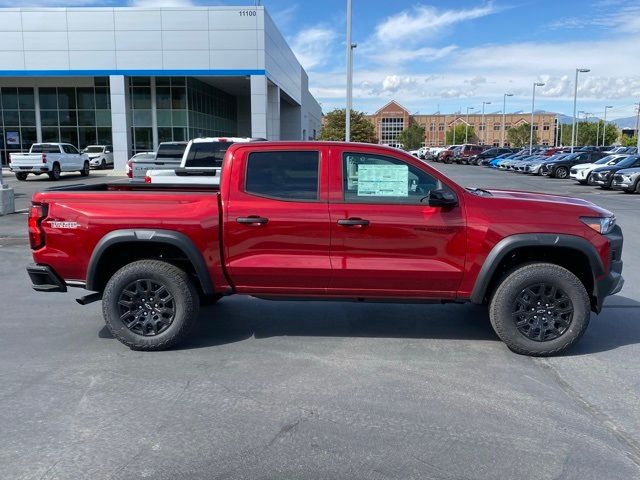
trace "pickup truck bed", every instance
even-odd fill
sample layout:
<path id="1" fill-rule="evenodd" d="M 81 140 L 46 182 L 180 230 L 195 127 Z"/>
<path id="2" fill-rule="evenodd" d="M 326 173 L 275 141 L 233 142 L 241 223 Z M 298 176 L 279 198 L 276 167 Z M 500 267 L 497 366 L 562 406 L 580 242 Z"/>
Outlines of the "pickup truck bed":
<path id="1" fill-rule="evenodd" d="M 425 302 L 470 302 L 489 305 L 490 319 L 498 335 L 515 352 L 532 355 L 552 355 L 566 350 L 580 338 L 588 324 L 591 311 L 600 312 L 604 298 L 622 289 L 622 234 L 611 213 L 585 200 L 526 192 L 462 188 L 420 160 L 395 149 L 375 145 L 321 142 L 257 142 L 231 145 L 224 158 L 220 185 L 107 184 L 54 189 L 35 194 L 29 217 L 29 232 L 35 265 L 27 268 L 37 291 L 65 291 L 70 286 L 81 286 L 95 293 L 81 301 L 102 300 L 105 320 L 114 336 L 133 349 L 152 350 L 167 348 L 184 339 L 196 318 L 198 299 L 213 301 L 228 294 L 244 294 L 273 299 L 303 298 Z"/>

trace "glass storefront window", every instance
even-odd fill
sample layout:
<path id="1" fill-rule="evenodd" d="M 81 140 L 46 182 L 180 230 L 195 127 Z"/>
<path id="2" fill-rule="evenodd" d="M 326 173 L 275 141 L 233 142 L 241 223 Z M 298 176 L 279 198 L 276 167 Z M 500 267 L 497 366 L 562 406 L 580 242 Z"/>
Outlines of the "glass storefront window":
<path id="1" fill-rule="evenodd" d="M 173 141 L 172 128 L 158 128 L 158 141 L 159 143 L 164 142 Z"/>
<path id="2" fill-rule="evenodd" d="M 95 109 L 94 88 L 77 88 L 77 97 L 78 109 L 85 110 L 91 110 Z"/>
<path id="3" fill-rule="evenodd" d="M 185 110 L 173 110 L 172 113 L 172 122 L 174 126 L 187 126 L 187 111 Z"/>
<path id="4" fill-rule="evenodd" d="M 97 110 L 95 111 L 96 121 L 96 125 L 100 127 L 101 126 L 111 126 L 111 111 L 109 110 Z"/>
<path id="5" fill-rule="evenodd" d="M 57 110 L 41 110 L 40 115 L 41 113 L 41 122 L 42 126 L 58 126 L 58 114 Z"/>
<path id="6" fill-rule="evenodd" d="M 112 132 L 111 128 L 97 128 L 97 132 L 98 138 L 97 143 L 99 144 L 108 145 L 112 144 Z"/>
<path id="7" fill-rule="evenodd" d="M 58 108 L 57 103 L 57 97 L 56 88 L 39 88 L 40 108 L 42 110 L 55 110 Z"/>
<path id="8" fill-rule="evenodd" d="M 33 110 L 21 110 L 20 113 L 20 122 L 22 126 L 35 126 L 36 124 L 35 111 Z"/>
<path id="9" fill-rule="evenodd" d="M 19 121 L 19 111 L 17 110 L 5 110 L 7 109 L 3 110 L 3 121 L 5 126 L 19 126 L 20 122 Z"/>
<path id="10" fill-rule="evenodd" d="M 110 109 L 110 103 L 109 88 L 101 88 L 95 87 L 95 109 Z"/>
<path id="11" fill-rule="evenodd" d="M 91 127 L 87 128 L 80 127 L 78 130 L 79 134 L 79 141 L 78 145 L 80 149 L 84 149 L 86 146 L 91 145 L 97 144 L 97 136 L 96 129 Z"/>
<path id="12" fill-rule="evenodd" d="M 70 110 L 60 109 L 58 113 L 59 113 L 59 118 L 60 126 L 66 126 L 73 127 L 77 126 L 77 110 Z"/>
<path id="13" fill-rule="evenodd" d="M 22 150 L 28 150 L 32 144 L 37 142 L 37 133 L 35 127 L 26 128 L 22 127 L 21 130 L 21 134 Z"/>
<path id="14" fill-rule="evenodd" d="M 132 88 L 132 109 L 151 109 L 151 101 L 150 88 Z"/>
<path id="15" fill-rule="evenodd" d="M 136 127 L 139 126 L 152 126 L 152 117 L 151 110 L 133 110 L 133 123 Z"/>
<path id="16" fill-rule="evenodd" d="M 78 126 L 96 126 L 96 119 L 95 110 L 78 110 Z"/>
<path id="17" fill-rule="evenodd" d="M 75 88 L 58 88 L 58 108 L 61 110 L 76 109 L 76 105 Z"/>
<path id="18" fill-rule="evenodd" d="M 2 87 L 2 109 L 18 109 L 18 97 L 16 88 L 6 88 Z"/>
<path id="19" fill-rule="evenodd" d="M 132 129 L 133 131 L 133 145 L 135 151 L 149 151 L 153 150 L 152 132 L 152 128 L 148 127 L 136 127 Z"/>
<path id="20" fill-rule="evenodd" d="M 168 87 L 156 87 L 156 109 L 171 109 L 171 89 Z"/>
<path id="21" fill-rule="evenodd" d="M 32 110 L 35 108 L 34 93 L 33 88 L 18 88 L 18 106 L 20 110 Z"/>
<path id="22" fill-rule="evenodd" d="M 171 127 L 172 125 L 172 114 L 171 110 L 157 110 L 157 122 L 159 127 Z"/>
<path id="23" fill-rule="evenodd" d="M 75 146 L 78 145 L 78 133 L 76 127 L 60 127 L 60 143 L 69 143 Z"/>
<path id="24" fill-rule="evenodd" d="M 172 86 L 171 93 L 171 101 L 173 109 L 186 109 L 186 89 L 182 88 L 173 88 Z"/>
<path id="25" fill-rule="evenodd" d="M 43 127 L 42 130 L 42 141 L 45 142 L 58 142 L 59 140 L 59 131 L 58 127 Z"/>

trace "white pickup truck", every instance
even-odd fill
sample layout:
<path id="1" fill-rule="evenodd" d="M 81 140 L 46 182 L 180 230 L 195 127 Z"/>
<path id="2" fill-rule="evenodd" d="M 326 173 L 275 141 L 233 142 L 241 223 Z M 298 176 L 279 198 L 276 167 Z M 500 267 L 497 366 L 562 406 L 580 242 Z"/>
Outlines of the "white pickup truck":
<path id="1" fill-rule="evenodd" d="M 90 170 L 89 157 L 85 154 L 79 152 L 73 145 L 64 143 L 36 143 L 31 146 L 29 153 L 11 153 L 9 166 L 11 172 L 14 172 L 17 179 L 23 181 L 27 179 L 28 174 L 34 174 L 36 175 L 47 174 L 51 180 L 58 180 L 62 172 L 79 172 L 83 176 L 89 176 Z"/>
<path id="2" fill-rule="evenodd" d="M 219 185 L 222 161 L 228 148 L 234 143 L 245 143 L 266 140 L 262 138 L 236 137 L 205 137 L 190 140 L 185 150 L 179 167 L 169 170 L 150 170 L 146 172 L 145 183 L 162 184 L 212 184 Z"/>
<path id="3" fill-rule="evenodd" d="M 130 159 L 130 178 L 132 182 L 143 182 L 149 170 L 167 170 L 172 172 L 175 168 L 179 167 L 187 145 L 187 141 L 176 141 L 174 142 L 164 142 L 160 143 L 156 152 L 152 155 L 145 154 L 140 156 L 136 155 Z"/>

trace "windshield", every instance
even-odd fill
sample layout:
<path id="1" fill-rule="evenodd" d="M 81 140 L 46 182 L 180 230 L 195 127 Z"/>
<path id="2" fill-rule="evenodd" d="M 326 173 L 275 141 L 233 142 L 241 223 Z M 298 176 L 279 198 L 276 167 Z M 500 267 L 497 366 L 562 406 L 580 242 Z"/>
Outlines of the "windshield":
<path id="1" fill-rule="evenodd" d="M 225 153 L 232 143 L 232 142 L 195 142 L 191 144 L 186 161 L 185 167 L 191 168 L 214 167 L 221 167 Z"/>
<path id="2" fill-rule="evenodd" d="M 177 159 L 181 159 L 186 148 L 186 144 L 171 144 L 168 143 L 164 144 L 160 144 L 156 156 L 157 159 L 164 158 Z"/>
<path id="3" fill-rule="evenodd" d="M 617 166 L 622 167 L 626 167 L 632 165 L 639 157 L 634 155 L 632 156 L 626 157 L 626 158 L 616 164 Z"/>
<path id="4" fill-rule="evenodd" d="M 104 149 L 104 147 L 102 146 L 89 146 L 83 151 L 86 153 L 102 153 Z"/>
<path id="5" fill-rule="evenodd" d="M 616 164 L 625 158 L 627 157 L 625 156 L 609 155 L 600 159 L 593 163 L 600 165 L 607 164 L 612 165 Z"/>

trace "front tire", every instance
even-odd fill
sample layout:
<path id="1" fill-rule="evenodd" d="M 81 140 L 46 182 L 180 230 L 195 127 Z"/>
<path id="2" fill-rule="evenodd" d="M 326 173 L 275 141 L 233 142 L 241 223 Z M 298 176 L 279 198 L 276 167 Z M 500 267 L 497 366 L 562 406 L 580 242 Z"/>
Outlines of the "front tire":
<path id="1" fill-rule="evenodd" d="M 181 342 L 189 333 L 196 322 L 199 308 L 199 300 L 197 290 L 186 273 L 172 264 L 155 260 L 142 260 L 128 264 L 116 272 L 108 282 L 104 291 L 102 304 L 105 323 L 113 336 L 133 350 L 155 351 L 167 349 Z"/>
<path id="2" fill-rule="evenodd" d="M 14 174 L 16 175 L 15 176 L 18 181 L 26 181 L 28 174 L 29 173 L 19 172 Z"/>
<path id="3" fill-rule="evenodd" d="M 555 172 L 555 178 L 562 179 L 566 179 L 569 175 L 569 170 L 565 167 L 558 167 Z"/>
<path id="4" fill-rule="evenodd" d="M 576 343 L 583 335 L 589 323 L 591 306 L 589 296 L 583 284 L 573 273 L 558 265 L 546 263 L 533 263 L 515 269 L 500 282 L 490 302 L 489 311 L 491 323 L 497 335 L 515 353 L 532 356 L 550 356 L 562 353 Z"/>
<path id="5" fill-rule="evenodd" d="M 81 176 L 84 177 L 88 177 L 90 173 L 90 166 L 89 162 L 84 162 L 83 168 L 80 172 Z"/>
<path id="6" fill-rule="evenodd" d="M 106 160 L 104 159 L 103 158 L 100 165 L 100 168 L 101 170 L 105 170 L 107 167 Z"/>

